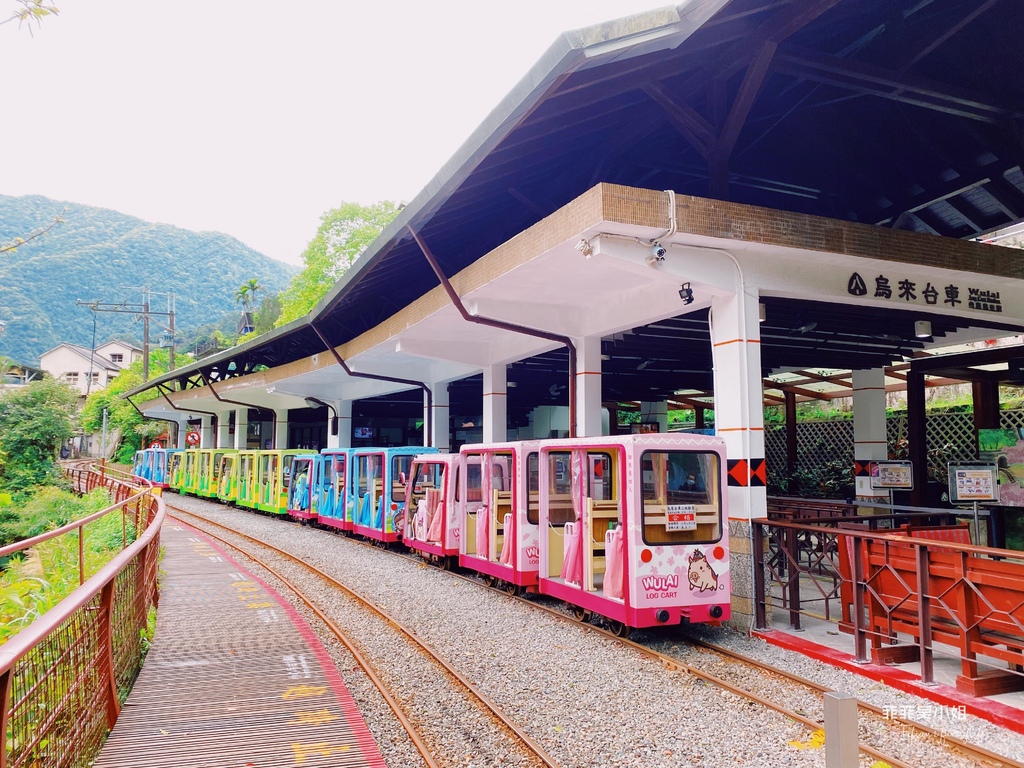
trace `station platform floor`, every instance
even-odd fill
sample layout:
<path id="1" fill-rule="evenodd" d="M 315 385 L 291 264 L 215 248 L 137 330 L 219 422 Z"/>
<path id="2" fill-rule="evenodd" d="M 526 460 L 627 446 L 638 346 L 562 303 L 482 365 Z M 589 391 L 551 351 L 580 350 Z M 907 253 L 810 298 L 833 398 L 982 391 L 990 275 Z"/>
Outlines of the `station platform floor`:
<path id="1" fill-rule="evenodd" d="M 164 556 L 160 565 L 160 600 L 154 639 L 141 672 L 97 761 L 94 768 L 238 768 L 242 766 L 381 766 L 386 765 L 364 721 L 324 646 L 301 616 L 273 588 L 243 568 L 202 533 L 171 520 L 160 531 Z"/>
<path id="2" fill-rule="evenodd" d="M 804 614 L 800 616 L 801 630 L 794 630 L 788 624 L 788 611 L 776 608 L 772 629 L 764 631 L 755 631 L 754 635 L 774 645 L 791 650 L 947 707 L 963 707 L 964 711 L 1020 733 L 1024 733 L 1024 692 L 1007 693 L 985 697 L 975 697 L 959 692 L 954 684 L 961 667 L 957 649 L 940 644 L 934 645 L 933 660 L 934 685 L 924 685 L 920 680 L 920 662 L 885 665 L 870 663 L 858 663 L 855 659 L 855 641 L 853 635 L 841 632 L 837 623 Z M 1001 662 L 993 662 L 993 667 L 1006 668 Z"/>

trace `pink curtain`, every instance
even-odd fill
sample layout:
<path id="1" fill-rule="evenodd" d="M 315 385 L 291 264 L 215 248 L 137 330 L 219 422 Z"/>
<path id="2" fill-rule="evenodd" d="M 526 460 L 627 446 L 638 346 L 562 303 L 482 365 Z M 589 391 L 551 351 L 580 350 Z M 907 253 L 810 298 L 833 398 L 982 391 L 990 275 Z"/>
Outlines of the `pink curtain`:
<path id="1" fill-rule="evenodd" d="M 413 537 L 418 540 L 424 540 L 427 528 L 428 508 L 425 499 L 420 499 L 417 505 L 417 509 L 412 521 Z"/>
<path id="2" fill-rule="evenodd" d="M 623 548 L 622 527 L 606 531 L 605 542 L 606 570 L 604 575 L 603 590 L 606 597 L 623 599 L 624 585 Z"/>
<path id="3" fill-rule="evenodd" d="M 514 515 L 511 513 L 505 513 L 503 522 L 504 528 L 504 535 L 502 549 L 500 555 L 500 561 L 502 564 L 511 565 L 515 534 L 514 529 Z"/>
<path id="4" fill-rule="evenodd" d="M 428 515 L 428 530 L 426 536 L 426 541 L 440 542 L 443 534 L 443 527 L 444 517 L 441 499 L 441 494 L 439 490 L 428 490 L 426 493 L 426 504 Z"/>
<path id="5" fill-rule="evenodd" d="M 568 524 L 566 528 L 566 536 L 569 540 L 560 576 L 564 581 L 581 584 L 583 576 L 583 510 L 585 502 L 585 476 L 583 455 L 582 451 L 574 450 L 571 455 L 571 496 L 576 522 L 570 533 Z"/>

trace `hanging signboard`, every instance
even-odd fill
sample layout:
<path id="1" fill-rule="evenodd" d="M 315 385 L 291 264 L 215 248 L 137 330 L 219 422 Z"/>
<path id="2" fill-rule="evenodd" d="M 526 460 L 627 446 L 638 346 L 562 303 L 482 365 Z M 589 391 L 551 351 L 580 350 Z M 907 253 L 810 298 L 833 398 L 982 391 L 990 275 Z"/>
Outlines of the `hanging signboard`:
<path id="1" fill-rule="evenodd" d="M 877 490 L 912 490 L 914 486 L 913 481 L 913 472 L 912 461 L 878 461 L 870 463 L 870 488 Z"/>
<path id="2" fill-rule="evenodd" d="M 949 499 L 952 504 L 999 502 L 998 467 L 993 464 L 982 464 L 958 465 L 950 464 L 948 468 L 949 486 Z"/>

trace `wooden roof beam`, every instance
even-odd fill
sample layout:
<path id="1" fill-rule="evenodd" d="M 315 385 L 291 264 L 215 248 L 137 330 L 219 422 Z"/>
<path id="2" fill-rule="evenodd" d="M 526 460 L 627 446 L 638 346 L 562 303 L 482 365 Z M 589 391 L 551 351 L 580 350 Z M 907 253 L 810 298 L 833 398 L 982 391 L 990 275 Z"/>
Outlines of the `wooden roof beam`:
<path id="1" fill-rule="evenodd" d="M 786 46 L 777 52 L 772 67 L 774 71 L 818 82 L 826 83 L 857 93 L 871 95 L 992 124 L 996 124 L 1012 112 L 1008 109 L 995 103 L 991 97 L 967 93 L 948 85 L 906 75 L 896 71 L 874 66 L 796 46 Z"/>

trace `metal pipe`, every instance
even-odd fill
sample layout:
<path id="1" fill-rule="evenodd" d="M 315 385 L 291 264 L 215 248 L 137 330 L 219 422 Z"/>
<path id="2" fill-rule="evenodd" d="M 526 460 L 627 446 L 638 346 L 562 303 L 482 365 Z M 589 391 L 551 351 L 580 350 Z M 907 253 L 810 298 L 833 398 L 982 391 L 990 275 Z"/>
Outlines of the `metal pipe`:
<path id="1" fill-rule="evenodd" d="M 557 342 L 564 345 L 568 349 L 569 361 L 569 437 L 576 438 L 577 362 L 577 350 L 570 337 L 527 327 L 505 321 L 483 317 L 469 313 L 464 304 L 428 247 L 416 231 L 409 226 L 409 231 L 430 265 L 453 304 L 465 320 L 469 322 Z"/>
<path id="2" fill-rule="evenodd" d="M 248 408 L 254 408 L 262 410 L 257 406 L 239 401 L 231 400 L 221 397 L 216 391 L 212 382 L 204 372 L 200 371 L 200 375 L 206 385 L 214 396 L 219 402 L 244 406 Z M 276 421 L 277 411 L 273 408 L 275 419 L 275 449 L 277 448 L 276 443 Z M 238 429 L 237 420 L 236 418 L 236 430 Z M 218 431 L 219 433 L 219 424 Z"/>
<path id="3" fill-rule="evenodd" d="M 168 404 L 172 410 L 180 411 L 184 413 L 197 413 L 209 415 L 214 417 L 218 417 L 217 413 L 192 408 L 188 409 L 178 407 L 170 400 L 163 388 L 163 384 L 156 384 L 157 389 Z M 180 434 L 178 436 L 180 439 Z"/>
<path id="4" fill-rule="evenodd" d="M 350 376 L 397 383 L 409 384 L 422 389 L 427 399 L 424 427 L 425 447 L 431 447 L 432 441 L 432 416 L 433 402 L 432 391 L 424 382 L 383 375 L 352 371 L 345 361 L 316 325 L 310 321 L 310 326 L 321 340 L 327 349 L 346 373 Z"/>

